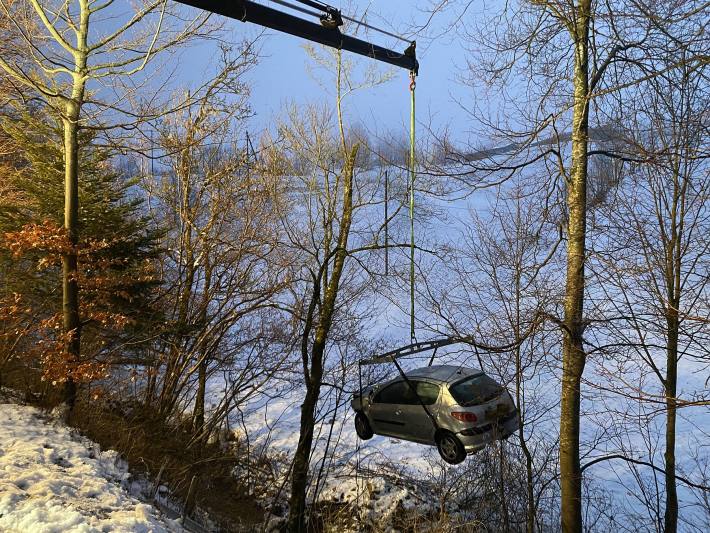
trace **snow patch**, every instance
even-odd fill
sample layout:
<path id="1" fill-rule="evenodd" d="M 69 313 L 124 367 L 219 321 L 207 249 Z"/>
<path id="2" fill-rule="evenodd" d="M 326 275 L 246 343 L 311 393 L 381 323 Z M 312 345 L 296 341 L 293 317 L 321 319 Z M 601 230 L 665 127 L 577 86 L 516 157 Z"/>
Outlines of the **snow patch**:
<path id="1" fill-rule="evenodd" d="M 12 404 L 0 404 L 0 530 L 15 533 L 83 533 L 106 532 L 157 533 L 186 531 L 176 522 L 162 517 L 156 509 L 140 501 L 125 490 L 131 481 L 125 465 L 114 451 L 101 452 L 98 445 L 80 436 L 74 431 L 44 415 L 35 408 Z"/>

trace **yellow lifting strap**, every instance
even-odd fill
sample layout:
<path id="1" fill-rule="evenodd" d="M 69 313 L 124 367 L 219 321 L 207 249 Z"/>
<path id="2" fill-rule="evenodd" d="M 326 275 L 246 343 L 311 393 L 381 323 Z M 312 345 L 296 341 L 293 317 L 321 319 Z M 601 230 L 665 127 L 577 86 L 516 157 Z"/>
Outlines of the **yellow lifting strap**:
<path id="1" fill-rule="evenodd" d="M 413 343 L 416 339 L 415 334 L 415 237 L 414 226 L 415 178 L 416 174 L 415 167 L 416 163 L 415 152 L 415 101 L 416 75 L 415 71 L 410 71 L 410 87 L 411 102 L 410 125 L 410 143 L 409 166 L 410 175 L 409 184 L 409 206 L 410 228 L 410 336 Z"/>

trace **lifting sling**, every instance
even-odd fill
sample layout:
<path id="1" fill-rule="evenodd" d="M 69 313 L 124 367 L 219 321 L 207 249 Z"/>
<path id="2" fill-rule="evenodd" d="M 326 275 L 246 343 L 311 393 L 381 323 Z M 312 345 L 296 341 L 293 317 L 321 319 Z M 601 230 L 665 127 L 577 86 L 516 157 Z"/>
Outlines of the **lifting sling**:
<path id="1" fill-rule="evenodd" d="M 415 123 L 416 113 L 415 100 L 416 78 L 416 72 L 413 70 L 410 71 L 410 85 L 409 85 L 411 97 L 410 130 L 410 143 L 409 166 L 410 175 L 409 182 L 409 207 L 410 229 L 410 334 L 410 338 L 413 343 L 416 340 L 415 333 L 415 240 L 414 225 L 415 179 L 416 175 L 415 168 L 416 163 L 415 152 Z"/>

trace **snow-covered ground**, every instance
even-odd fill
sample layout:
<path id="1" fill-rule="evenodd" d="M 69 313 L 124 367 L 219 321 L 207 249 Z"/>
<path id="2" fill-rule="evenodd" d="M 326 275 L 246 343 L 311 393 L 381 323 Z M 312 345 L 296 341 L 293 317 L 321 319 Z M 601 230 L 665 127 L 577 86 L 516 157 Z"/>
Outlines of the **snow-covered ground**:
<path id="1" fill-rule="evenodd" d="M 77 435 L 75 431 L 45 415 L 33 407 L 10 404 L 0 404 L 0 531 L 11 533 L 75 533 L 116 532 L 136 533 L 181 532 L 185 530 L 177 523 L 162 516 L 158 511 L 130 494 L 130 477 L 125 466 L 114 451 L 100 451 L 98 445 Z"/>

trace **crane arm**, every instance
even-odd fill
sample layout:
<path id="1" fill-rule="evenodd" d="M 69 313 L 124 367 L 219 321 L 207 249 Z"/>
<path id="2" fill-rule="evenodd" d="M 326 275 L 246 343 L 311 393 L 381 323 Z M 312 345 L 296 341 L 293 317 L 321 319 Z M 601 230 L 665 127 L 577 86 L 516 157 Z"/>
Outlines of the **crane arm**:
<path id="1" fill-rule="evenodd" d="M 406 69 L 417 73 L 418 69 L 414 42 L 402 54 L 344 34 L 336 28 L 330 29 L 320 25 L 248 0 L 175 0 L 181 3 L 231 18 L 256 24 L 335 48 L 345 50 Z"/>

